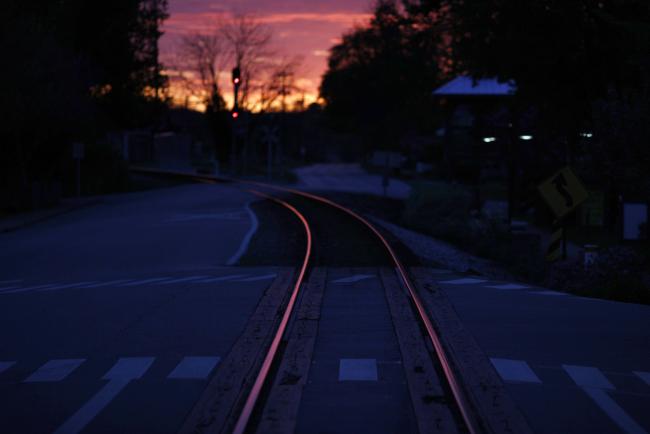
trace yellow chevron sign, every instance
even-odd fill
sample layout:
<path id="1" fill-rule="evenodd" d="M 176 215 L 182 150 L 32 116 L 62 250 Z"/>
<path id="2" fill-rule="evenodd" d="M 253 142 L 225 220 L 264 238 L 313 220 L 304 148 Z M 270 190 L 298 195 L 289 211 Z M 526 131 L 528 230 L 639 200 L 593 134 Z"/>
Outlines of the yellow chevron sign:
<path id="1" fill-rule="evenodd" d="M 556 172 L 556 173 L 538 186 L 539 192 L 552 210 L 556 217 L 561 218 L 573 210 L 588 198 L 588 193 L 581 182 L 568 166 Z"/>

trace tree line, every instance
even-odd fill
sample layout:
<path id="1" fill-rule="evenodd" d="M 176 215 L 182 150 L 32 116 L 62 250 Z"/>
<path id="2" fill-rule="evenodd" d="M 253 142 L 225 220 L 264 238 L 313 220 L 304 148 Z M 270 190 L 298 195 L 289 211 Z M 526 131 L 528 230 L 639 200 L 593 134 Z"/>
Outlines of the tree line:
<path id="1" fill-rule="evenodd" d="M 512 107 L 520 112 L 534 110 L 537 133 L 543 151 L 559 160 L 568 152 L 570 162 L 584 166 L 584 176 L 606 184 L 614 192 L 648 196 L 650 192 L 650 152 L 649 109 L 650 93 L 650 4 L 644 0 L 607 1 L 599 0 L 380 0 L 375 4 L 371 21 L 344 34 L 340 43 L 332 47 L 320 90 L 331 119 L 338 128 L 359 131 L 372 146 L 394 147 L 404 133 L 411 129 L 426 130 L 437 126 L 433 115 L 431 91 L 457 75 L 469 75 L 475 78 L 495 77 L 503 81 L 515 81 L 517 88 Z M 585 143 L 580 136 L 586 131 L 593 132 L 593 139 Z"/>
<path id="2" fill-rule="evenodd" d="M 70 157 L 72 141 L 94 140 L 112 129 L 142 127 L 155 118 L 163 102 L 166 82 L 159 60 L 158 41 L 162 34 L 161 25 L 167 14 L 167 0 L 120 0 L 101 5 L 83 0 L 33 1 L 8 0 L 3 3 L 3 25 L 0 29 L 0 46 L 3 52 L 3 66 L 0 70 L 0 84 L 3 100 L 0 106 L 0 172 L 0 196 L 2 209 L 15 209 L 28 207 L 34 184 L 45 185 L 51 180 L 63 178 L 62 171 Z"/>

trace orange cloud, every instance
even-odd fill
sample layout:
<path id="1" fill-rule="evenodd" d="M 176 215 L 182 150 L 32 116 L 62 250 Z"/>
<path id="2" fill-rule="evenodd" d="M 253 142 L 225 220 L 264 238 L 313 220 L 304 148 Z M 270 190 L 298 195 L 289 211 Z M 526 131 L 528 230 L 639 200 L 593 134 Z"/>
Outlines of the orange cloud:
<path id="1" fill-rule="evenodd" d="M 371 15 L 361 12 L 365 6 L 350 5 L 350 9 L 357 7 L 357 11 L 341 9 L 343 3 L 339 2 L 338 6 L 329 2 L 303 3 L 302 9 L 276 11 L 268 5 L 287 5 L 274 0 L 266 0 L 267 8 L 256 16 L 259 21 L 267 25 L 272 32 L 275 48 L 280 57 L 299 56 L 304 59 L 298 85 L 304 90 L 305 104 L 317 101 L 319 84 L 327 66 L 327 59 L 330 47 L 339 42 L 342 34 L 353 26 L 367 22 Z M 230 10 L 225 6 L 197 0 L 192 4 L 179 0 L 176 4 L 172 1 L 171 17 L 164 23 L 163 29 L 165 33 L 161 41 L 161 57 L 164 63 L 173 58 L 178 46 L 177 42 L 180 36 L 193 32 L 208 33 L 214 31 L 216 24 L 231 16 Z M 171 79 L 170 91 L 175 101 L 197 109 L 204 109 L 200 95 L 188 95 L 188 91 L 178 79 Z M 221 86 L 225 91 L 224 97 L 229 105 L 232 104 L 232 94 L 228 76 L 222 80 Z M 296 95 L 295 99 L 300 99 L 302 95 Z"/>

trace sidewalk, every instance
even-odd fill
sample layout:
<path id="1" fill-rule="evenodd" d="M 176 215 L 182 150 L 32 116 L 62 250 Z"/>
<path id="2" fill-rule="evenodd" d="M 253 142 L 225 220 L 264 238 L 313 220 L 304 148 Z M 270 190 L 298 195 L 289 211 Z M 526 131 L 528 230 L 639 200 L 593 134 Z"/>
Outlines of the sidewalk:
<path id="1" fill-rule="evenodd" d="M 384 196 L 383 176 L 368 173 L 358 164 L 347 163 L 349 164 L 317 164 L 293 169 L 299 180 L 298 188 L 315 191 L 339 191 L 343 192 L 372 194 L 378 196 Z M 411 188 L 407 183 L 391 177 L 386 188 L 386 196 L 398 199 L 405 199 L 409 196 Z"/>
<path id="2" fill-rule="evenodd" d="M 101 202 L 102 200 L 96 197 L 90 197 L 88 198 L 78 198 L 64 199 L 55 207 L 11 215 L 4 217 L 0 217 L 0 233 L 11 232 L 23 227 L 29 226 L 48 219 L 82 208 L 91 206 Z"/>

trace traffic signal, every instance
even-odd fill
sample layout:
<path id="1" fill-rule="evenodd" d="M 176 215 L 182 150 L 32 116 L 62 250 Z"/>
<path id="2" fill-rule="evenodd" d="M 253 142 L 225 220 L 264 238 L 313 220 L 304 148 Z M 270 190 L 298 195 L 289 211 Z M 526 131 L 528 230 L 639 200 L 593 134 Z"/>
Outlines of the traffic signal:
<path id="1" fill-rule="evenodd" d="M 233 119 L 237 119 L 239 116 L 239 112 L 237 110 L 233 110 L 231 115 Z"/>
<path id="2" fill-rule="evenodd" d="M 232 69 L 232 80 L 233 84 L 238 85 L 240 84 L 241 80 L 241 72 L 239 67 L 236 67 Z"/>

